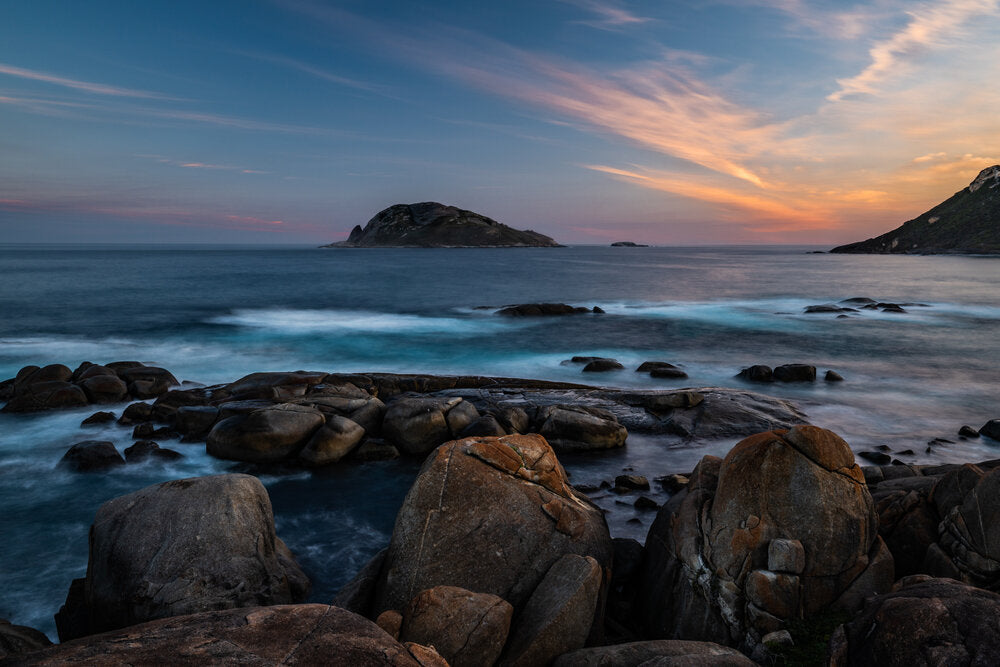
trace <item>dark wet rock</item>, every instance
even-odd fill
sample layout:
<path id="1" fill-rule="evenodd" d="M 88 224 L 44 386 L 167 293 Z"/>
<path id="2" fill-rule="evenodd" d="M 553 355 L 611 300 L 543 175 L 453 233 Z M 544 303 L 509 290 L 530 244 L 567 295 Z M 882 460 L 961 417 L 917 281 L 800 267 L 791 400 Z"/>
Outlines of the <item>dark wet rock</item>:
<path id="1" fill-rule="evenodd" d="M 660 504 L 646 496 L 639 496 L 633 504 L 636 509 L 642 511 L 659 509 Z"/>
<path id="2" fill-rule="evenodd" d="M 638 475 L 627 474 L 616 476 L 614 484 L 614 492 L 619 493 L 626 493 L 638 490 L 649 490 L 650 486 L 646 477 Z"/>
<path id="3" fill-rule="evenodd" d="M 580 407 L 572 405 L 552 405 L 539 409 L 535 419 L 538 431 L 557 452 L 613 448 L 623 446 L 627 437 L 627 429 L 621 425 L 613 413 L 597 408 Z"/>
<path id="4" fill-rule="evenodd" d="M 856 309 L 849 307 L 845 307 L 829 304 L 821 304 L 819 305 L 812 305 L 805 307 L 803 312 L 806 314 L 826 313 L 856 312 Z"/>
<path id="5" fill-rule="evenodd" d="M 507 435 L 508 431 L 503 427 L 494 415 L 490 414 L 486 414 L 468 425 L 459 435 L 462 438 L 468 437 L 485 436 L 500 436 Z"/>
<path id="6" fill-rule="evenodd" d="M 135 367 L 116 369 L 119 378 L 127 384 L 129 394 L 138 399 L 144 399 L 155 398 L 166 393 L 173 387 L 181 383 L 167 370 L 159 367 L 145 366 Z"/>
<path id="7" fill-rule="evenodd" d="M 416 455 L 425 455 L 439 445 L 456 437 L 480 416 L 475 407 L 471 404 L 458 397 L 402 397 L 388 404 L 383 423 L 383 435 L 404 453 Z"/>
<path id="8" fill-rule="evenodd" d="M 604 575 L 600 564 L 592 557 L 566 553 L 551 566 L 528 600 L 510 634 L 510 638 L 504 652 L 503 664 L 513 667 L 528 667 L 548 664 L 559 655 L 583 647 L 594 623 Z"/>
<path id="9" fill-rule="evenodd" d="M 451 667 L 476 667 L 494 664 L 499 657 L 507 639 L 514 608 L 503 599 L 495 595 L 474 592 L 453 586 L 438 586 L 418 593 L 404 609 L 399 634 L 400 641 L 433 646 Z"/>
<path id="10" fill-rule="evenodd" d="M 878 303 L 877 306 L 882 312 L 899 313 L 905 313 L 907 312 L 903 307 L 898 304 L 894 303 Z"/>
<path id="11" fill-rule="evenodd" d="M 380 438 L 369 438 L 362 441 L 360 445 L 350 453 L 351 460 L 362 462 L 366 462 L 390 460 L 396 459 L 400 457 L 400 451 L 393 445 Z"/>
<path id="12" fill-rule="evenodd" d="M 28 366 L 21 369 L 15 377 L 10 398 L 1 411 L 8 412 L 28 412 L 62 408 L 79 407 L 88 405 L 88 399 L 83 389 L 71 383 L 72 371 L 66 366 L 59 364 L 53 364 L 44 367 Z"/>
<path id="13" fill-rule="evenodd" d="M 305 406 L 286 403 L 255 410 L 248 414 L 229 417 L 216 423 L 207 437 L 207 450 L 210 455 L 220 458 L 242 461 L 263 463 L 284 460 L 294 455 L 303 448 L 316 431 L 324 424 L 324 418 L 318 410 Z"/>
<path id="14" fill-rule="evenodd" d="M 141 440 L 124 450 L 124 458 L 127 463 L 138 463 L 151 459 L 156 459 L 166 461 L 171 461 L 183 458 L 183 454 L 173 450 L 160 447 L 156 442 L 148 440 Z"/>
<path id="15" fill-rule="evenodd" d="M 101 411 L 93 414 L 86 418 L 81 422 L 81 426 L 96 425 L 107 424 L 115 421 L 116 416 L 113 412 Z"/>
<path id="16" fill-rule="evenodd" d="M 209 610 L 304 601 L 309 583 L 282 542 L 275 536 L 272 510 L 266 490 L 256 477 L 232 474 L 169 481 L 103 503 L 90 530 L 90 552 L 86 580 L 71 594 L 56 620 L 62 641 L 162 618 Z"/>
<path id="17" fill-rule="evenodd" d="M 738 443 L 723 460 L 707 456 L 698 464 L 686 489 L 674 495 L 660 511 L 649 532 L 636 612 L 648 636 L 713 640 L 752 651 L 764 635 L 782 628 L 788 621 L 827 610 L 852 611 L 860 607 L 865 597 L 888 589 L 893 579 L 892 557 L 877 533 L 878 523 L 873 502 L 849 446 L 832 432 L 811 426 L 797 426 L 791 429 L 757 434 Z M 802 548 L 802 560 L 788 555 Z"/>
<path id="18" fill-rule="evenodd" d="M 324 382 L 326 374 L 321 372 L 294 371 L 296 372 L 256 372 L 248 375 L 225 387 L 231 398 L 240 400 L 251 399 L 263 399 L 280 402 L 304 396 L 309 388 Z"/>
<path id="19" fill-rule="evenodd" d="M 552 667 L 633 667 L 640 665 L 651 667 L 695 667 L 701 665 L 710 665 L 720 667 L 752 667 L 755 663 L 737 650 L 708 641 L 666 640 L 660 639 L 634 642 L 605 646 L 584 648 L 563 654 L 552 663 Z"/>
<path id="20" fill-rule="evenodd" d="M 60 461 L 60 465 L 68 468 L 77 472 L 90 472 L 107 470 L 114 467 L 124 465 L 125 461 L 119 453 L 112 442 L 106 441 L 91 441 L 75 443 L 66 453 Z"/>
<path id="21" fill-rule="evenodd" d="M 152 416 L 152 406 L 144 402 L 131 403 L 126 407 L 118 421 L 120 425 L 133 425 L 151 420 Z"/>
<path id="22" fill-rule="evenodd" d="M 374 617 L 373 608 L 375 591 L 382 574 L 382 570 L 389 548 L 384 548 L 373 556 L 352 579 L 339 590 L 330 603 L 335 606 L 344 608 L 367 617 Z"/>
<path id="23" fill-rule="evenodd" d="M 99 404 L 112 404 L 126 400 L 129 396 L 128 385 L 108 369 L 93 365 L 78 382 L 90 403 Z M 88 374 L 91 369 L 103 369 L 106 373 L 96 374 Z"/>
<path id="24" fill-rule="evenodd" d="M 773 375 L 774 380 L 782 382 L 810 382 L 816 380 L 816 370 L 815 366 L 803 364 L 787 364 L 774 368 Z"/>
<path id="25" fill-rule="evenodd" d="M 219 407 L 207 405 L 187 405 L 177 408 L 173 422 L 173 428 L 186 439 L 193 439 L 206 436 L 219 418 Z"/>
<path id="26" fill-rule="evenodd" d="M 752 392 L 712 388 L 698 390 L 705 399 L 693 408 L 673 411 L 661 424 L 664 431 L 689 439 L 715 439 L 729 437 L 744 437 L 750 434 L 777 428 L 786 428 L 806 422 L 805 416 L 792 405 L 784 401 Z"/>
<path id="27" fill-rule="evenodd" d="M 640 244 L 630 241 L 617 241 L 610 244 L 611 247 L 629 247 L 633 248 L 638 247 L 650 247 L 645 244 Z"/>
<path id="28" fill-rule="evenodd" d="M 597 361 L 605 359 L 604 357 L 592 356 L 585 356 L 577 355 L 572 357 L 568 361 L 568 363 L 579 364 L 588 364 L 594 361 Z M 564 361 L 563 364 L 567 363 L 567 361 Z"/>
<path id="29" fill-rule="evenodd" d="M 824 376 L 824 380 L 827 382 L 840 382 L 845 379 L 838 373 L 832 370 L 827 370 Z"/>
<path id="30" fill-rule="evenodd" d="M 332 415 L 327 418 L 327 422 L 314 433 L 307 444 L 298 454 L 300 460 L 310 466 L 317 467 L 337 463 L 352 451 L 361 441 L 365 434 L 365 429 L 351 420 L 337 415 Z"/>
<path id="31" fill-rule="evenodd" d="M 828 664 L 834 667 L 845 667 L 849 665 L 1000 665 L 1000 595 L 944 578 L 930 578 L 922 576 L 902 580 L 892 593 L 876 597 L 867 602 L 860 615 L 836 631 L 830 641 Z"/>
<path id="32" fill-rule="evenodd" d="M 600 359 L 596 359 L 586 364 L 582 370 L 582 372 L 605 372 L 624 369 L 624 367 L 621 363 L 614 359 L 608 359 L 602 358 Z"/>
<path id="33" fill-rule="evenodd" d="M 513 317 L 526 317 L 549 316 L 568 315 L 572 314 L 593 313 L 591 309 L 584 307 L 575 307 L 567 304 L 557 303 L 535 303 L 531 304 L 523 304 L 507 306 L 497 311 L 498 315 Z"/>
<path id="34" fill-rule="evenodd" d="M 373 616 L 387 609 L 401 609 L 420 591 L 444 584 L 499 596 L 519 611 L 554 563 L 565 554 L 591 555 L 603 568 L 609 568 L 612 552 L 611 539 L 602 512 L 583 497 L 574 493 L 554 453 L 542 437 L 535 435 L 515 435 L 498 438 L 470 438 L 445 444 L 429 456 L 400 509 L 376 594 Z"/>
<path id="35" fill-rule="evenodd" d="M 857 453 L 858 456 L 878 465 L 885 465 L 891 463 L 892 457 L 884 453 L 875 451 L 862 451 Z"/>
<path id="36" fill-rule="evenodd" d="M 636 372 L 643 372 L 648 373 L 654 370 L 661 369 L 673 369 L 680 370 L 677 366 L 668 362 L 660 361 L 644 361 L 636 368 Z"/>
<path id="37" fill-rule="evenodd" d="M 21 654 L 52 646 L 52 642 L 47 638 L 45 634 L 35 629 L 26 626 L 16 625 L 5 619 L 0 619 L 0 660 Z"/>
<path id="38" fill-rule="evenodd" d="M 842 300 L 838 303 L 858 306 L 862 306 L 871 304 L 875 304 L 878 302 L 876 300 L 866 297 L 853 297 Z"/>
<path id="39" fill-rule="evenodd" d="M 133 428 L 132 435 L 132 439 L 149 439 L 154 438 L 171 439 L 180 435 L 171 428 L 167 426 L 158 426 L 152 422 L 145 422 L 137 425 Z"/>
<path id="40" fill-rule="evenodd" d="M 995 419 L 989 421 L 979 429 L 978 433 L 983 436 L 988 437 L 994 440 L 1000 441 L 1000 419 Z"/>
<path id="41" fill-rule="evenodd" d="M 970 438 L 976 438 L 980 437 L 980 432 L 968 425 L 964 425 L 958 430 L 958 435 L 963 437 Z"/>
<path id="42" fill-rule="evenodd" d="M 650 376 L 654 378 L 665 379 L 684 379 L 688 377 L 687 373 L 680 369 L 676 368 L 657 368 L 650 371 Z"/>
<path id="43" fill-rule="evenodd" d="M 670 494 L 674 494 L 683 489 L 689 484 L 689 480 L 688 476 L 677 474 L 673 474 L 655 478 L 656 480 L 664 491 Z"/>
<path id="44" fill-rule="evenodd" d="M 754 365 L 743 369 L 735 376 L 752 382 L 771 382 L 774 380 L 772 367 L 764 365 Z"/>
<path id="45" fill-rule="evenodd" d="M 963 581 L 980 587 L 994 589 L 1000 586 L 1000 470 L 993 470 L 980 476 L 980 470 L 970 467 L 954 473 L 952 497 L 957 496 L 961 490 L 966 490 L 961 502 L 950 508 L 942 517 L 938 530 L 938 545 L 940 553 L 935 554 L 939 561 L 950 560 Z M 942 506 L 947 495 L 943 489 L 935 496 Z M 950 574 L 954 572 L 949 565 L 945 570 Z M 931 573 L 938 574 L 943 573 L 940 569 Z"/>
<path id="46" fill-rule="evenodd" d="M 413 656 L 421 650 L 403 646 L 370 621 L 346 610 L 321 604 L 296 604 L 209 611 L 157 620 L 103 634 L 63 643 L 44 650 L 8 658 L 4 665 L 46 665 L 83 664 L 106 665 L 158 665 L 166 663 L 196 665 L 343 665 L 399 667 L 426 667 L 445 663 L 421 662 Z"/>

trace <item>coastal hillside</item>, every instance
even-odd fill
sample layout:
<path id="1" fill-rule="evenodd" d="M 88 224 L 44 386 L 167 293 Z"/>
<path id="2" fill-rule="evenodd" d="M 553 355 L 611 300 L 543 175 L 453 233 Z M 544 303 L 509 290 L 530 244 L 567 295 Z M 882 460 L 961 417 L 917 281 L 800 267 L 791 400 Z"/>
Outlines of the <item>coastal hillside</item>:
<path id="1" fill-rule="evenodd" d="M 940 204 L 916 218 L 905 223 L 896 229 L 874 238 L 833 248 L 831 253 L 880 253 L 936 254 L 941 253 L 968 254 L 1000 254 L 1000 164 L 982 170 L 971 184 Z"/>
<path id="2" fill-rule="evenodd" d="M 334 243 L 323 247 L 560 247 L 552 238 L 530 230 L 517 230 L 478 213 L 434 202 L 392 205 L 374 216 L 363 228 L 359 225 L 354 228 L 346 241 Z"/>

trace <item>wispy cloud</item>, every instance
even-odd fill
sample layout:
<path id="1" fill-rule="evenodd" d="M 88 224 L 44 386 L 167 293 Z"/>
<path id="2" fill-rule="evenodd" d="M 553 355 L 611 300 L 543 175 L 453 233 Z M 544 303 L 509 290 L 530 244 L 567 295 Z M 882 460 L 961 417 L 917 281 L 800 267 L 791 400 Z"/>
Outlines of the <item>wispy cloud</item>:
<path id="1" fill-rule="evenodd" d="M 611 2 L 607 0 L 561 0 L 562 2 L 573 5 L 597 16 L 597 19 L 576 21 L 578 23 L 603 30 L 619 30 L 626 26 L 646 23 L 654 19 L 643 17 L 630 12 L 618 3 Z"/>
<path id="2" fill-rule="evenodd" d="M 370 82 L 336 74 L 320 67 L 289 57 L 265 53 L 244 51 L 237 50 L 233 52 L 245 57 L 286 67 L 303 72 L 319 79 L 338 85 L 380 95 L 381 96 L 395 98 L 388 87 Z"/>
<path id="3" fill-rule="evenodd" d="M 13 66 L 8 64 L 0 63 L 0 74 L 36 81 L 44 82 L 93 94 L 109 96 L 154 99 L 175 99 L 158 93 L 78 80 Z"/>
<path id="4" fill-rule="evenodd" d="M 924 53 L 931 48 L 945 46 L 950 41 L 959 37 L 959 28 L 976 16 L 996 12 L 998 5 L 997 0 L 945 0 L 921 5 L 908 12 L 910 19 L 906 26 L 886 39 L 878 42 L 869 50 L 871 63 L 858 74 L 850 78 L 837 80 L 840 88 L 827 98 L 832 101 L 838 101 L 852 95 L 873 94 L 878 93 L 878 85 L 904 68 L 909 60 Z"/>
<path id="5" fill-rule="evenodd" d="M 201 161 L 190 161 L 178 160 L 158 155 L 138 154 L 134 157 L 153 160 L 159 163 L 182 168 L 211 170 L 218 171 L 228 171 L 246 174 L 268 174 L 273 172 L 226 164 L 199 162 Z"/>

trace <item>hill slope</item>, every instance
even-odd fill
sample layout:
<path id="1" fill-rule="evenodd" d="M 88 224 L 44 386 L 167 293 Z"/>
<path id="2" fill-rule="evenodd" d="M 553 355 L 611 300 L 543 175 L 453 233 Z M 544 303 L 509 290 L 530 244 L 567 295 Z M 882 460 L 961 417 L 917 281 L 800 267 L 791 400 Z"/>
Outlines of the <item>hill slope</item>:
<path id="1" fill-rule="evenodd" d="M 874 238 L 834 248 L 831 253 L 894 253 L 927 254 L 943 253 L 1000 254 L 1000 165 L 995 165 L 982 171 L 970 185 L 925 213 L 894 230 Z"/>
<path id="2" fill-rule="evenodd" d="M 363 229 L 359 226 L 355 227 L 346 241 L 331 244 L 323 247 L 560 247 L 552 238 L 529 230 L 517 230 L 474 212 L 434 202 L 392 205 L 374 216 Z"/>

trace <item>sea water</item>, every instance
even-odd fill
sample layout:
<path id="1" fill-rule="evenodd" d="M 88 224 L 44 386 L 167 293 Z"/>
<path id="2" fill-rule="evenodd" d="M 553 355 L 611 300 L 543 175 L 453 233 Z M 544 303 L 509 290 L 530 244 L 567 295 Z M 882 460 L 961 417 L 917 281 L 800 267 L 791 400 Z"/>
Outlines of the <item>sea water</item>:
<path id="1" fill-rule="evenodd" d="M 26 365 L 134 360 L 165 367 L 183 381 L 226 383 L 254 371 L 302 370 L 496 375 L 645 388 L 720 386 L 759 390 L 797 403 L 812 423 L 836 430 L 859 452 L 885 444 L 911 463 L 978 461 L 1000 457 L 1000 445 L 985 439 L 959 440 L 957 429 L 999 417 L 996 362 L 1000 359 L 1000 258 L 947 256 L 862 256 L 815 254 L 807 247 L 432 249 L 321 249 L 305 247 L 103 246 L 0 246 L 0 380 Z M 151 462 L 96 474 L 73 474 L 55 465 L 71 444 L 88 439 L 111 439 L 121 450 L 131 443 L 130 430 L 114 425 L 80 428 L 80 422 L 97 407 L 24 415 L 0 414 L 0 549 L 0 616 L 54 634 L 53 616 L 73 579 L 86 573 L 88 528 L 98 507 L 106 500 L 167 479 L 247 470 L 246 466 L 207 457 L 203 445 L 160 442 L 186 455 L 174 463 Z M 274 506 L 277 528 L 314 582 L 313 601 L 325 601 L 388 541 L 396 512 L 419 466 L 413 460 L 334 466 L 317 472 L 278 471 L 263 476 Z M 626 470 L 649 477 L 690 470 L 704 454 L 724 455 L 735 441 L 689 444 L 633 434 L 623 450 L 562 457 L 575 483 L 595 485 Z M 749 385 L 734 377 L 742 367 L 755 364 L 808 363 L 843 375 L 843 383 Z M 614 534 L 643 539 L 653 515 L 633 509 L 630 497 L 596 494 Z M 548 318 L 508 318 L 495 315 L 495 307 L 526 302 L 561 302 L 604 309 L 605 313 Z M 804 314 L 805 307 L 859 296 L 905 304 L 906 313 Z M 644 360 L 665 360 L 685 368 L 687 381 L 658 380 L 632 370 Z M 575 355 L 616 357 L 627 369 L 593 376 L 565 361 Z M 655 485 L 649 495 L 660 502 L 667 498 Z M 929 448 L 935 437 L 954 441 Z"/>

